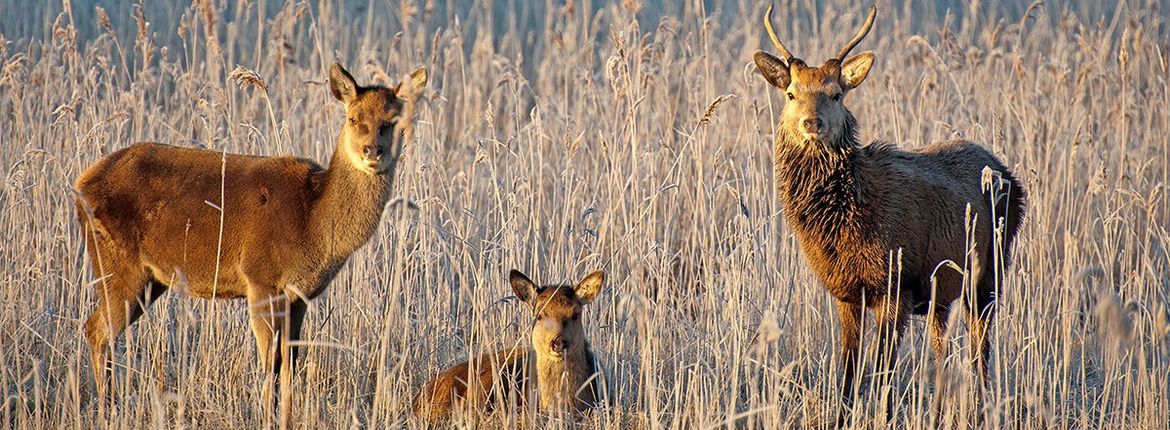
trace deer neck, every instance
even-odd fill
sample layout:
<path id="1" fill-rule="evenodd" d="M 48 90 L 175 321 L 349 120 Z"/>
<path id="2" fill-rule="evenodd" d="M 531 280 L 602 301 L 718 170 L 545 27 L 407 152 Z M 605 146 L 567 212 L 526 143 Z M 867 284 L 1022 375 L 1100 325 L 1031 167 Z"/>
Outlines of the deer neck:
<path id="1" fill-rule="evenodd" d="M 557 360 L 537 354 L 537 383 L 539 390 L 541 407 L 546 410 L 583 410 L 596 401 L 593 386 L 587 386 L 583 387 L 594 375 L 593 355 L 587 342 L 583 348 L 575 352 L 569 352 L 561 360 Z"/>
<path id="2" fill-rule="evenodd" d="M 319 173 L 319 194 L 311 209 L 310 224 L 313 239 L 326 263 L 334 264 L 347 258 L 371 237 L 379 222 L 390 192 L 390 178 L 383 174 L 372 174 L 358 170 L 341 154 L 335 153 L 328 169 Z"/>
<path id="3" fill-rule="evenodd" d="M 786 217 L 800 230 L 822 236 L 834 236 L 858 219 L 859 204 L 865 184 L 858 179 L 859 151 L 856 120 L 847 113 L 843 132 L 835 142 L 805 142 L 796 130 L 784 126 L 779 130 L 774 149 L 775 174 L 783 201 Z"/>

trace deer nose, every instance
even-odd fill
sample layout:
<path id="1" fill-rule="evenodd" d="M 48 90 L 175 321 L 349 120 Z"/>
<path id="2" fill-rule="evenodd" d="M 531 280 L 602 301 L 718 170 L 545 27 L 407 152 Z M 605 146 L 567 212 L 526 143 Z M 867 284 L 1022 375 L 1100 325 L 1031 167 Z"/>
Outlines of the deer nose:
<path id="1" fill-rule="evenodd" d="M 822 121 L 817 118 L 805 118 L 802 122 L 802 127 L 806 133 L 807 132 L 813 133 L 818 132 L 822 125 Z"/>
<path id="2" fill-rule="evenodd" d="M 567 343 L 562 335 L 557 335 L 550 343 L 550 349 L 554 352 L 559 354 L 563 354 L 566 348 Z"/>
<path id="3" fill-rule="evenodd" d="M 372 144 L 363 146 L 363 152 L 366 157 L 377 156 L 382 156 L 382 150 L 380 146 L 376 144 Z"/>

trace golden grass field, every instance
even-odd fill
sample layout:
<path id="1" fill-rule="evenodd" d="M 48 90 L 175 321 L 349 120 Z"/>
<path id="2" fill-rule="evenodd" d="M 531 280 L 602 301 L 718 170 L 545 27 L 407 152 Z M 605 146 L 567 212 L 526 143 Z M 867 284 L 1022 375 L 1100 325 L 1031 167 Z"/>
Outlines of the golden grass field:
<path id="1" fill-rule="evenodd" d="M 594 349 L 606 372 L 612 404 L 585 417 L 595 428 L 806 428 L 830 422 L 837 408 L 839 330 L 833 302 L 809 270 L 781 213 L 772 173 L 772 136 L 783 98 L 757 72 L 750 55 L 758 49 L 774 52 L 760 23 L 766 2 L 605 2 L 437 0 L 356 2 L 202 1 L 176 6 L 112 1 L 0 2 L 0 405 L 1 428 L 253 428 L 273 424 L 260 397 L 263 378 L 243 302 L 186 299 L 181 292 L 168 294 L 116 342 L 113 407 L 98 410 L 82 323 L 98 300 L 73 204 L 74 178 L 98 158 L 140 140 L 258 155 L 292 154 L 327 163 L 344 117 L 325 86 L 328 65 L 338 60 L 361 82 L 395 82 L 418 65 L 429 67 L 432 81 L 418 106 L 415 134 L 397 175 L 395 196 L 372 240 L 355 254 L 326 292 L 311 304 L 304 335 L 310 345 L 294 382 L 293 421 L 300 428 L 421 427 L 410 413 L 410 400 L 430 375 L 480 352 L 527 342 L 529 311 L 511 296 L 506 270 L 520 268 L 540 283 L 570 282 L 599 267 L 608 273 L 606 289 L 583 316 Z M 958 1 L 949 12 L 935 1 L 882 1 L 874 32 L 855 50 L 878 53 L 870 78 L 845 101 L 860 122 L 862 142 L 880 138 L 910 149 L 953 137 L 980 141 L 1011 166 L 1029 191 L 1030 205 L 994 320 L 991 383 L 981 402 L 976 400 L 964 324 L 951 324 L 951 355 L 941 366 L 932 358 L 921 321 L 912 322 L 898 356 L 894 415 L 885 418 L 873 393 L 852 422 L 857 428 L 1167 428 L 1170 417 L 1170 199 L 1170 32 L 1165 1 L 1092 2 Z M 793 52 L 818 65 L 849 39 L 864 16 L 864 4 L 841 0 L 778 1 L 776 28 Z M 534 418 L 517 411 L 457 418 L 455 426 L 504 426 Z M 256 71 L 268 88 L 239 87 L 227 77 L 237 64 Z M 573 424 L 537 416 L 537 427 Z"/>

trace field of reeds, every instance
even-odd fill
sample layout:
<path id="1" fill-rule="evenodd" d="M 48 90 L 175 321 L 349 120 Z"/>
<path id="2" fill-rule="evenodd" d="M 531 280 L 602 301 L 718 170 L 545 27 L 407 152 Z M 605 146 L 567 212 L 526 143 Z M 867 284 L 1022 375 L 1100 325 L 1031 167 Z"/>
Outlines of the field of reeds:
<path id="1" fill-rule="evenodd" d="M 530 313 L 511 296 L 506 270 L 518 267 L 542 283 L 570 282 L 597 268 L 608 272 L 606 288 L 583 318 L 606 375 L 610 404 L 584 417 L 595 428 L 805 428 L 831 423 L 838 406 L 840 336 L 833 302 L 804 262 L 775 192 L 771 139 L 783 97 L 758 74 L 750 56 L 759 49 L 774 52 L 761 24 L 766 2 L 703 2 L 460 0 L 351 1 L 205 0 L 174 2 L 0 0 L 0 427 L 19 429 L 96 428 L 253 428 L 272 424 L 261 398 L 263 379 L 243 302 L 188 299 L 180 290 L 166 296 L 116 342 L 112 407 L 98 408 L 82 324 L 98 299 L 73 203 L 75 177 L 100 157 L 137 141 L 152 141 L 254 155 L 292 154 L 327 163 L 345 117 L 327 89 L 327 67 L 335 61 L 346 65 L 360 82 L 395 83 L 418 65 L 430 68 L 430 84 L 418 106 L 414 137 L 396 177 L 395 197 L 373 239 L 353 256 L 326 292 L 311 304 L 304 335 L 310 345 L 294 382 L 293 420 L 298 428 L 418 427 L 409 402 L 429 376 L 474 354 L 527 341 Z M 882 139 L 910 149 L 953 137 L 979 141 L 1005 160 L 1027 187 L 1031 204 L 994 318 L 991 385 L 977 396 L 964 324 L 951 324 L 951 356 L 937 364 L 926 342 L 923 322 L 912 322 L 898 356 L 893 415 L 882 414 L 877 392 L 866 396 L 852 423 L 857 428 L 1166 428 L 1170 418 L 1170 199 L 1170 33 L 1167 1 L 881 1 L 876 28 L 855 52 L 874 50 L 878 60 L 867 81 L 845 101 L 860 121 L 862 142 Z M 776 28 L 793 52 L 816 64 L 836 52 L 864 19 L 865 4 L 843 0 L 783 0 L 776 3 Z M 533 419 L 524 412 L 504 411 L 488 416 L 459 416 L 455 425 L 508 425 Z M 238 66 L 253 70 L 265 85 L 238 85 L 228 76 Z M 537 427 L 573 424 L 538 415 Z"/>

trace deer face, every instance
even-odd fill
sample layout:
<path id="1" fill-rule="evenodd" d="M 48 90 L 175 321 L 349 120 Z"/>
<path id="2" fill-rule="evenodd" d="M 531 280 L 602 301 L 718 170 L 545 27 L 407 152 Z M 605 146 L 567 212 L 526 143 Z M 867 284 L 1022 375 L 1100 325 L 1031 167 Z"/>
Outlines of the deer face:
<path id="1" fill-rule="evenodd" d="M 417 70 L 406 80 L 393 89 L 382 87 L 359 87 L 351 76 L 340 64 L 334 64 L 330 70 L 330 89 L 334 97 L 345 104 L 346 122 L 340 134 L 338 152 L 358 170 L 372 175 L 386 174 L 397 160 L 401 150 L 401 132 L 408 118 L 402 118 L 406 102 L 414 100 L 428 79 L 425 67 Z"/>
<path id="2" fill-rule="evenodd" d="M 575 285 L 550 286 L 538 287 L 521 272 L 514 270 L 510 272 L 510 282 L 516 296 L 529 305 L 533 313 L 535 320 L 530 338 L 537 357 L 558 361 L 563 360 L 565 356 L 579 354 L 585 350 L 586 340 L 581 318 L 583 307 L 594 299 L 600 291 L 604 278 L 603 272 L 597 271 L 587 276 Z"/>
<path id="3" fill-rule="evenodd" d="M 793 131 L 807 143 L 836 142 L 842 138 L 849 115 L 843 101 L 848 92 L 857 87 L 864 81 L 873 63 L 874 55 L 869 51 L 845 59 L 851 49 L 865 37 L 871 27 L 877 10 L 871 7 L 869 16 L 865 24 L 851 42 L 834 58 L 827 61 L 820 67 L 810 67 L 801 60 L 792 56 L 779 40 L 771 26 L 771 7 L 768 8 L 765 25 L 774 44 L 782 54 L 784 60 L 762 51 L 755 52 L 754 60 L 761 73 L 769 83 L 784 92 L 786 101 L 781 116 L 781 127 L 786 130 Z"/>

